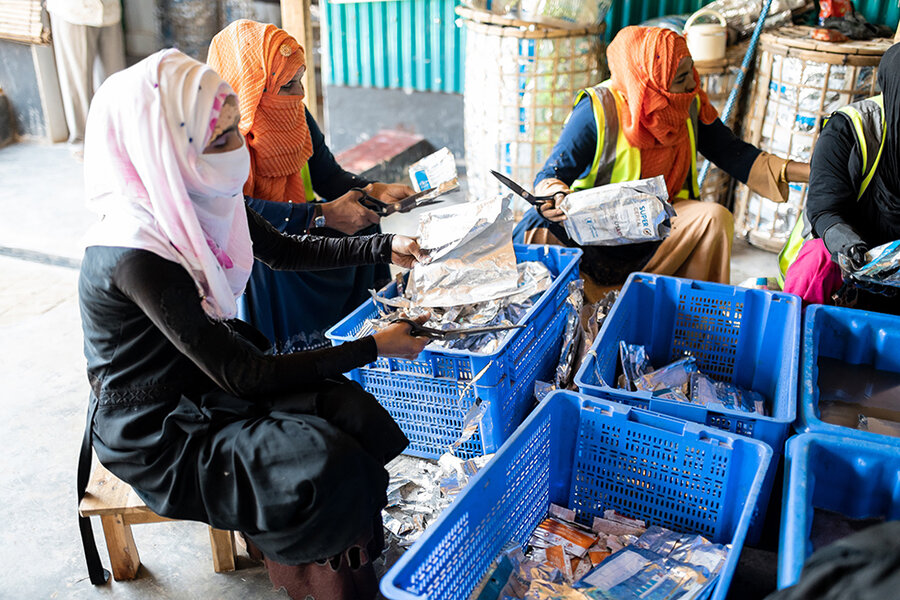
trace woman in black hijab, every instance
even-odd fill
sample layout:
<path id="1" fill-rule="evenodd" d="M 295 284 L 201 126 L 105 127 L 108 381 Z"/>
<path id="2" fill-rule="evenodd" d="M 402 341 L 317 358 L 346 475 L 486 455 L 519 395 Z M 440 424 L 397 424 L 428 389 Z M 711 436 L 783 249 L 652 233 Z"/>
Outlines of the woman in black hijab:
<path id="1" fill-rule="evenodd" d="M 883 95 L 850 105 L 861 118 L 854 124 L 853 110 L 843 109 L 834 113 L 823 128 L 813 153 L 806 210 L 815 239 L 806 242 L 796 260 L 786 272 L 785 291 L 798 294 L 811 303 L 829 303 L 842 284 L 841 267 L 856 269 L 864 265 L 866 252 L 879 245 L 900 239 L 900 45 L 894 45 L 884 55 L 879 65 L 878 82 Z M 898 301 L 862 293 L 856 306 L 888 310 Z M 865 157 L 861 145 L 866 145 Z"/>

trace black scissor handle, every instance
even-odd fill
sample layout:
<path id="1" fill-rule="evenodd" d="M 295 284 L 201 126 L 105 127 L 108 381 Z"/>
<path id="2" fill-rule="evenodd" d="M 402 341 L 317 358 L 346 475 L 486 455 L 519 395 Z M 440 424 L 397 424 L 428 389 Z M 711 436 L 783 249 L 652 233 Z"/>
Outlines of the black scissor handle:
<path id="1" fill-rule="evenodd" d="M 363 189 L 357 187 L 349 190 L 359 192 L 362 194 L 357 200 L 362 206 L 374 212 L 381 217 L 388 215 L 388 204 L 385 203 L 371 196 Z"/>
<path id="2" fill-rule="evenodd" d="M 393 320 L 391 324 L 403 323 L 410 326 L 410 335 L 417 337 L 427 337 L 431 339 L 442 339 L 444 336 L 444 332 L 436 329 L 424 326 L 409 318 L 404 317 L 400 317 Z"/>

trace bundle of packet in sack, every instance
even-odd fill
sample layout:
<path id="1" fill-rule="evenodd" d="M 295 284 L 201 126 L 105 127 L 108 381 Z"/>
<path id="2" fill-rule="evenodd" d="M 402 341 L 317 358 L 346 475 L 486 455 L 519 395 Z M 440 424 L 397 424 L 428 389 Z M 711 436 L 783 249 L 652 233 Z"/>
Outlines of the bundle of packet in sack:
<path id="1" fill-rule="evenodd" d="M 668 200 L 668 193 L 662 175 L 651 178 L 610 184 L 567 194 L 558 206 L 566 216 L 564 223 L 565 231 L 573 241 L 582 246 L 613 246 L 663 240 L 667 237 L 671 229 L 671 217 L 675 216 L 675 212 Z"/>
<path id="2" fill-rule="evenodd" d="M 504 548 L 483 580 L 470 597 L 475 600 L 575 600 L 648 598 L 652 600 L 697 598 L 712 585 L 728 556 L 730 546 L 711 543 L 700 535 L 682 534 L 618 514 L 613 510 L 605 510 L 602 517 L 595 517 L 591 529 L 576 522 L 574 510 L 551 504 L 548 516 L 536 528 L 524 547 L 512 544 Z"/>
<path id="3" fill-rule="evenodd" d="M 463 4 L 474 9 L 511 17 L 524 21 L 547 24 L 563 28 L 574 28 L 598 24 L 603 21 L 612 3 L 612 0 L 464 0 Z"/>
<path id="4" fill-rule="evenodd" d="M 765 398 L 758 392 L 741 388 L 729 382 L 715 381 L 700 371 L 694 357 L 685 356 L 659 369 L 654 369 L 650 363 L 648 354 L 644 346 L 619 341 L 619 354 L 622 373 L 618 380 L 618 388 L 630 391 L 650 391 L 656 397 L 704 406 L 708 408 L 724 408 L 768 416 Z"/>

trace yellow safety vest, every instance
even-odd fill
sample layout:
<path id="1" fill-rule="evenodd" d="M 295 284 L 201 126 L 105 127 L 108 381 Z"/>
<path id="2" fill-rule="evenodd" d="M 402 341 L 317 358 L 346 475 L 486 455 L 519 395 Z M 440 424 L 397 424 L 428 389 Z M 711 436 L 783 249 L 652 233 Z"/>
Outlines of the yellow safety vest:
<path id="1" fill-rule="evenodd" d="M 575 100 L 575 106 L 586 94 L 590 99 L 597 131 L 597 146 L 590 171 L 586 176 L 574 182 L 571 188 L 577 191 L 611 183 L 637 180 L 641 179 L 641 164 L 640 149 L 632 146 L 619 126 L 623 103 L 620 93 L 609 86 L 610 82 L 606 81 L 595 86 L 580 91 Z M 691 148 L 690 189 L 683 189 L 678 193 L 678 198 L 699 198 L 699 191 L 696 156 L 697 152 L 697 131 L 700 99 L 698 94 L 692 104 L 687 123 Z"/>
<path id="2" fill-rule="evenodd" d="M 310 172 L 308 163 L 305 163 L 301 170 L 301 175 L 304 186 L 306 202 L 313 202 L 316 200 L 316 196 L 312 186 Z"/>
<path id="3" fill-rule="evenodd" d="M 882 154 L 884 142 L 885 118 L 882 94 L 870 98 L 853 103 L 838 110 L 849 117 L 852 123 L 862 157 L 863 171 L 863 181 L 858 192 L 857 201 L 861 198 L 871 182 Z M 784 278 L 790 265 L 795 261 L 804 242 L 812 238 L 811 226 L 804 212 L 801 212 L 787 242 L 778 255 L 779 268 L 778 281 L 780 286 L 784 288 Z M 877 147 L 877 152 L 872 151 Z"/>

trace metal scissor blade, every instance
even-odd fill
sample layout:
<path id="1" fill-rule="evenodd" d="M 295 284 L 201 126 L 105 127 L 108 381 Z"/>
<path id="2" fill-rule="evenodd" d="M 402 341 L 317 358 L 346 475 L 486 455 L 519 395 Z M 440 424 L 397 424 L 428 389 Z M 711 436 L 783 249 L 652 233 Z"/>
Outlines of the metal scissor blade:
<path id="1" fill-rule="evenodd" d="M 515 329 L 524 328 L 526 325 L 501 325 L 452 329 L 444 330 L 428 327 L 420 324 L 411 319 L 404 317 L 400 317 L 393 320 L 392 323 L 405 323 L 411 326 L 411 335 L 415 336 L 441 340 L 458 339 L 482 334 Z"/>
<path id="2" fill-rule="evenodd" d="M 442 330 L 443 335 L 441 339 L 459 339 L 489 333 L 506 331 L 516 329 L 524 328 L 526 325 L 498 325 L 494 326 L 474 327 L 446 330 Z"/>
<path id="3" fill-rule="evenodd" d="M 444 201 L 436 198 L 459 187 L 458 179 L 454 178 L 437 186 L 416 193 L 404 199 L 389 206 L 389 212 L 392 213 L 396 212 L 405 213 L 417 208 L 438 203 Z"/>
<path id="4" fill-rule="evenodd" d="M 521 197 L 527 200 L 531 199 L 531 194 L 518 184 L 516 183 L 506 176 L 492 169 L 491 172 L 498 180 L 515 193 Z"/>
<path id="5" fill-rule="evenodd" d="M 545 196 L 537 197 L 525 190 L 523 187 L 516 183 L 506 176 L 496 171 L 491 170 L 491 173 L 502 183 L 515 193 L 534 206 L 539 207 L 545 202 L 552 199 L 552 196 Z"/>

